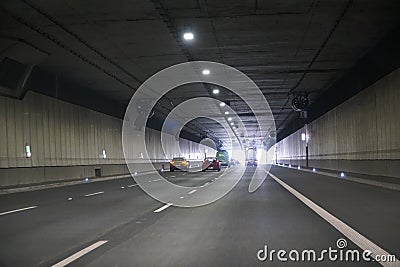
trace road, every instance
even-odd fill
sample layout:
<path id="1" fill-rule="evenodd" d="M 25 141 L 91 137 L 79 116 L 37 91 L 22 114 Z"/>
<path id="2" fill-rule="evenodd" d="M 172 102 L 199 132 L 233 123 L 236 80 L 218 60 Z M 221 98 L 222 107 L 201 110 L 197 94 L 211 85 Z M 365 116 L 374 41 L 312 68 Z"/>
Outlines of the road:
<path id="1" fill-rule="evenodd" d="M 273 176 L 269 176 L 256 192 L 248 193 L 248 185 L 254 167 L 247 168 L 245 175 L 234 189 L 222 199 L 205 206 L 194 208 L 181 208 L 165 205 L 147 196 L 131 178 L 105 181 L 0 196 L 0 266 L 49 266 L 68 263 L 72 266 L 382 266 L 376 262 L 330 261 L 326 256 L 322 262 L 296 261 L 290 260 L 286 262 L 279 261 L 276 254 L 264 261 L 257 259 L 257 253 L 267 245 L 269 250 L 299 250 L 312 249 L 319 252 L 330 247 L 337 249 L 336 241 L 341 238 L 347 241 L 347 249 L 355 249 L 361 253 L 360 244 L 355 244 L 351 237 L 342 232 L 281 184 L 285 184 L 343 223 L 373 244 L 391 254 L 400 255 L 400 232 L 397 228 L 400 224 L 400 193 L 396 191 L 291 169 L 273 166 L 271 172 Z M 164 177 L 178 185 L 198 186 L 212 181 L 223 173 L 210 171 L 203 173 L 164 172 Z M 158 182 L 155 176 L 154 183 Z"/>

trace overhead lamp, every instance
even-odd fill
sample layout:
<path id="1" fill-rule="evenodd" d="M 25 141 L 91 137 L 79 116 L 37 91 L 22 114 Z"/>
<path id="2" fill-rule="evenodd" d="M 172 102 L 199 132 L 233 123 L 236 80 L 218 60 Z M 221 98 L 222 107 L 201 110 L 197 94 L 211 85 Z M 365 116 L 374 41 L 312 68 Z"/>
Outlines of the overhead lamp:
<path id="1" fill-rule="evenodd" d="M 210 74 L 210 70 L 208 69 L 204 69 L 203 71 L 202 69 L 202 74 L 205 75 L 209 75 Z"/>
<path id="2" fill-rule="evenodd" d="M 231 122 L 230 125 L 233 126 L 234 124 L 235 123 Z"/>
<path id="3" fill-rule="evenodd" d="M 213 89 L 212 93 L 215 94 L 219 94 L 220 90 L 218 89 Z"/>
<path id="4" fill-rule="evenodd" d="M 229 116 L 228 121 L 232 121 L 232 118 L 230 117 Z"/>
<path id="5" fill-rule="evenodd" d="M 192 32 L 186 32 L 183 34 L 183 38 L 186 40 L 193 40 L 194 38 L 194 36 Z"/>
<path id="6" fill-rule="evenodd" d="M 227 105 L 223 102 L 222 101 L 219 105 L 222 107 L 226 106 Z"/>
<path id="7" fill-rule="evenodd" d="M 229 111 L 225 111 L 224 114 L 227 115 L 229 114 Z"/>
<path id="8" fill-rule="evenodd" d="M 236 129 L 236 127 L 234 126 L 231 128 Z"/>

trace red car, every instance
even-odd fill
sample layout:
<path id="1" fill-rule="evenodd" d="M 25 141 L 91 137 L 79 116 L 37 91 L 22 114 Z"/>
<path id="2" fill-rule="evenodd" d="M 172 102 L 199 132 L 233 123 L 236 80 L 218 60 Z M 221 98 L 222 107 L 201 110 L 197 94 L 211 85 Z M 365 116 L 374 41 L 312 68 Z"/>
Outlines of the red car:
<path id="1" fill-rule="evenodd" d="M 208 157 L 204 159 L 202 165 L 202 170 L 203 172 L 210 169 L 211 170 L 215 170 L 219 171 L 221 170 L 220 165 L 220 163 L 218 159 L 214 157 Z"/>

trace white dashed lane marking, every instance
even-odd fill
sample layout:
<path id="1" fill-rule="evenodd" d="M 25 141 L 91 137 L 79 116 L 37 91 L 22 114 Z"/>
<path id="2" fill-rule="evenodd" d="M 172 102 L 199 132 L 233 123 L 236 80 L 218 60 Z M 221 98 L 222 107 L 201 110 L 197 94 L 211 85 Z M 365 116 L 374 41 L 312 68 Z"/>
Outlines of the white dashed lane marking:
<path id="1" fill-rule="evenodd" d="M 169 203 L 153 211 L 156 213 L 158 213 L 166 209 L 172 205 L 172 203 Z"/>
<path id="2" fill-rule="evenodd" d="M 188 194 L 192 194 L 196 192 L 197 190 L 198 189 L 194 189 L 189 192 L 188 193 Z"/>
<path id="3" fill-rule="evenodd" d="M 85 195 L 85 197 L 95 196 L 96 195 L 103 194 L 104 192 L 105 191 L 101 191 L 99 192 L 93 193 Z"/>
<path id="4" fill-rule="evenodd" d="M 85 248 L 80 251 L 61 261 L 51 266 L 54 267 L 61 267 L 65 266 L 69 264 L 88 253 L 101 246 L 108 242 L 108 240 L 103 240 L 105 241 L 99 241 Z"/>
<path id="5" fill-rule="evenodd" d="M 38 207 L 36 206 L 29 206 L 31 207 L 27 207 L 14 210 L 4 212 L 0 213 L 0 216 L 9 214 L 23 211 L 33 209 Z"/>

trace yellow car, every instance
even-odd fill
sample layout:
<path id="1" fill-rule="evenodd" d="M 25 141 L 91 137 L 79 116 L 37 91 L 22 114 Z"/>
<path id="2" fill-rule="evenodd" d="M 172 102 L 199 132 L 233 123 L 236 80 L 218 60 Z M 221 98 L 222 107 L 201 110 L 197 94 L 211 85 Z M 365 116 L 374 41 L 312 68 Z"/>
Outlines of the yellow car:
<path id="1" fill-rule="evenodd" d="M 183 157 L 174 157 L 170 162 L 170 172 L 174 172 L 176 170 L 188 171 L 189 167 L 189 161 L 188 161 Z"/>

